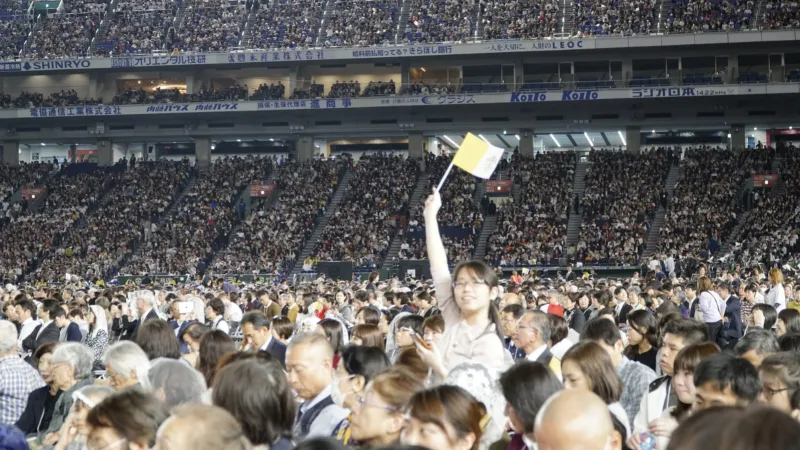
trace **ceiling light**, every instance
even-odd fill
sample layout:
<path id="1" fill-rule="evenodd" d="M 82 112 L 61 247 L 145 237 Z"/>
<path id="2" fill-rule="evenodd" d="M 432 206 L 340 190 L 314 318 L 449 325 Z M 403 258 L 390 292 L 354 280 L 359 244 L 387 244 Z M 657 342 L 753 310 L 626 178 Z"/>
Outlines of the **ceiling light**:
<path id="1" fill-rule="evenodd" d="M 241 142 L 241 139 L 237 139 L 237 142 Z"/>
<path id="2" fill-rule="evenodd" d="M 444 139 L 451 143 L 454 147 L 458 148 L 460 146 L 457 144 L 450 138 L 446 135 L 443 135 Z"/>
<path id="3" fill-rule="evenodd" d="M 758 131 L 758 128 L 756 127 L 754 127 L 754 131 Z"/>
<path id="4" fill-rule="evenodd" d="M 41 143 L 41 146 L 45 146 L 46 144 L 45 143 Z"/>
<path id="5" fill-rule="evenodd" d="M 552 133 L 551 132 L 550 136 L 553 141 L 557 146 L 557 147 L 561 148 L 562 147 L 556 139 Z"/>
<path id="6" fill-rule="evenodd" d="M 626 146 L 627 145 L 626 140 L 621 131 L 622 130 L 618 130 L 618 134 L 623 144 L 624 145 Z"/>
<path id="7" fill-rule="evenodd" d="M 515 135 L 516 139 L 519 141 L 520 140 L 520 136 L 518 135 L 519 134 Z"/>
<path id="8" fill-rule="evenodd" d="M 272 142 L 274 142 L 274 139 L 272 138 L 268 139 Z"/>
<path id="9" fill-rule="evenodd" d="M 591 146 L 595 145 L 593 143 L 593 142 L 589 136 L 587 132 L 583 132 L 584 136 Z"/>
<path id="10" fill-rule="evenodd" d="M 731 134 L 729 132 L 727 135 L 728 140 L 729 139 L 731 138 Z"/>
<path id="11" fill-rule="evenodd" d="M 652 133 L 653 134 L 655 134 L 655 130 L 653 128 Z"/>
<path id="12" fill-rule="evenodd" d="M 479 134 L 479 137 L 487 143 L 489 143 L 489 141 L 481 134 Z"/>

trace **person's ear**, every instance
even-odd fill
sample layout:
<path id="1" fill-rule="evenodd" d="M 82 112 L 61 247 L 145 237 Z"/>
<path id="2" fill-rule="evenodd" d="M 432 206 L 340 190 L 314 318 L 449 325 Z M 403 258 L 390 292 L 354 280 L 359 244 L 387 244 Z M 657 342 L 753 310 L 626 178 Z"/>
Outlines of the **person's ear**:
<path id="1" fill-rule="evenodd" d="M 362 375 L 356 375 L 352 380 L 352 384 L 355 390 L 359 392 L 363 392 L 365 389 L 366 385 L 366 381 L 364 376 Z"/>
<path id="2" fill-rule="evenodd" d="M 621 450 L 623 447 L 623 440 L 621 434 L 617 430 L 613 430 L 609 436 L 606 446 L 606 450 Z"/>
<path id="3" fill-rule="evenodd" d="M 474 433 L 470 433 L 462 438 L 458 440 L 455 444 L 454 448 L 457 450 L 471 450 L 475 443 L 476 437 Z"/>
<path id="4" fill-rule="evenodd" d="M 395 434 L 400 433 L 404 426 L 405 422 L 403 415 L 399 413 L 392 413 L 389 418 L 386 424 L 386 434 Z"/>
<path id="5" fill-rule="evenodd" d="M 615 351 L 619 353 L 619 354 L 623 354 L 625 349 L 624 343 L 623 343 L 622 339 L 620 339 L 615 342 L 614 347 Z"/>

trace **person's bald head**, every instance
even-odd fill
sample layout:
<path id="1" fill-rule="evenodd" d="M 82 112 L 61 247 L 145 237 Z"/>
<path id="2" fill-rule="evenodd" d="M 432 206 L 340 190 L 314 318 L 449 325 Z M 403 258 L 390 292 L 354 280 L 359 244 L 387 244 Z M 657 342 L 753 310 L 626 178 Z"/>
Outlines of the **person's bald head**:
<path id="1" fill-rule="evenodd" d="M 185 404 L 172 409 L 172 416 L 162 424 L 157 433 L 156 439 L 157 447 L 164 450 L 176 450 L 189 448 L 195 450 L 249 450 L 253 447 L 243 433 L 240 423 L 227 411 L 219 407 L 197 404 Z"/>
<path id="2" fill-rule="evenodd" d="M 311 400 L 329 385 L 332 381 L 334 352 L 330 344 L 325 336 L 317 333 L 307 333 L 292 340 L 288 347 L 286 355 L 286 365 L 287 377 L 291 386 L 297 392 L 299 397 L 305 400 Z"/>
<path id="3" fill-rule="evenodd" d="M 558 450 L 562 449 L 583 450 L 616 450 L 622 448 L 622 438 L 614 427 L 608 407 L 599 396 L 587 390 L 576 389 L 563 391 L 550 398 L 540 410 L 536 418 L 535 433 L 535 439 L 540 450 Z"/>

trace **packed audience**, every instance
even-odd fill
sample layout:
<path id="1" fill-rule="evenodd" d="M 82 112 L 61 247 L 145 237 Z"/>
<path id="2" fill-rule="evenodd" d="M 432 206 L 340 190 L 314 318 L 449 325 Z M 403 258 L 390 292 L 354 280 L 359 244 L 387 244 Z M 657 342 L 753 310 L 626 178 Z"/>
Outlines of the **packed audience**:
<path id="1" fill-rule="evenodd" d="M 473 37 L 473 29 L 478 9 L 474 0 L 410 0 L 408 20 L 403 38 L 404 43 L 463 42 Z"/>
<path id="2" fill-rule="evenodd" d="M 551 263 L 566 255 L 567 247 L 567 227 L 572 199 L 572 184 L 575 170 L 576 156 L 574 152 L 556 152 L 539 154 L 534 158 L 522 156 L 516 151 L 511 160 L 511 178 L 516 185 L 521 187 L 519 202 L 511 201 L 502 204 L 498 209 L 497 227 L 487 242 L 486 260 L 492 266 L 520 266 Z"/>
<path id="3" fill-rule="evenodd" d="M 278 198 L 273 206 L 266 208 L 267 198 L 253 205 L 252 211 L 235 234 L 226 250 L 214 260 L 212 268 L 215 273 L 290 273 L 303 246 L 311 236 L 320 216 L 324 213 L 342 174 L 350 163 L 349 158 L 338 158 L 334 160 L 314 160 L 306 163 L 286 162 L 277 169 L 276 186 Z"/>
<path id="4" fill-rule="evenodd" d="M 484 27 L 483 38 L 489 40 L 512 39 L 542 39 L 552 37 L 556 31 L 560 7 L 558 2 L 553 0 L 517 0 L 513 1 L 497 0 L 493 1 L 480 1 L 480 16 Z"/>
<path id="5" fill-rule="evenodd" d="M 127 89 L 117 94 L 112 100 L 112 104 L 135 104 L 168 103 L 202 102 L 217 101 L 233 101 L 246 100 L 250 98 L 249 90 L 247 85 L 241 85 L 237 84 L 231 86 L 219 88 L 207 87 L 204 83 L 195 93 L 189 94 L 181 92 L 178 88 L 167 88 L 163 89 L 159 87 L 149 92 L 142 89 Z"/>
<path id="6" fill-rule="evenodd" d="M 329 47 L 337 47 L 350 46 L 361 47 L 381 45 L 394 43 L 395 33 L 397 26 L 397 18 L 400 8 L 397 0 L 329 0 L 334 2 L 332 8 L 326 16 L 324 24 L 324 46 Z"/>
<path id="7" fill-rule="evenodd" d="M 265 83 L 261 84 L 250 96 L 250 100 L 276 100 L 285 98 L 285 86 L 279 81 L 277 85 L 273 83 L 267 84 Z"/>
<path id="8" fill-rule="evenodd" d="M 26 13 L 20 10 L 12 20 L 0 20 L 0 60 L 11 60 L 18 59 L 21 55 L 25 42 L 32 29 L 32 21 L 26 17 Z"/>
<path id="9" fill-rule="evenodd" d="M 159 227 L 158 223 L 190 179 L 191 169 L 187 161 L 166 161 L 142 162 L 122 167 L 123 171 L 114 177 L 114 187 L 103 198 L 100 207 L 88 216 L 82 226 L 70 228 L 60 244 L 48 250 L 37 270 L 31 276 L 31 280 L 42 281 L 58 279 L 66 273 L 79 274 L 88 278 L 96 277 L 102 279 L 112 276 L 120 271 L 120 266 L 137 245 L 150 240 Z"/>
<path id="10" fill-rule="evenodd" d="M 38 184 L 53 168 L 50 163 L 36 162 L 30 163 L 22 162 L 16 166 L 4 163 L 0 163 L 0 201 L 4 202 L 4 210 L 8 208 L 7 199 L 20 188 L 24 186 L 33 186 Z"/>
<path id="11" fill-rule="evenodd" d="M 425 95 L 454 94 L 456 90 L 455 86 L 438 84 L 433 84 L 418 82 L 412 82 L 412 84 L 401 87 L 400 94 L 403 95 L 409 95 L 416 96 Z"/>
<path id="12" fill-rule="evenodd" d="M 627 36 L 644 35 L 650 34 L 651 29 L 656 26 L 659 19 L 657 10 L 660 4 L 654 0 L 617 0 L 610 2 L 603 2 L 595 0 L 573 0 L 576 28 L 574 32 L 582 36 L 607 35 Z M 711 5 L 712 1 L 706 4 Z"/>
<path id="13" fill-rule="evenodd" d="M 355 167 L 344 197 L 325 228 L 313 252 L 314 259 L 322 261 L 335 260 L 352 261 L 354 267 L 376 267 L 385 257 L 391 241 L 398 229 L 396 217 L 408 214 L 410 196 L 417 181 L 419 166 L 418 162 L 410 159 L 405 159 L 400 156 L 376 154 L 360 157 Z"/>
<path id="14" fill-rule="evenodd" d="M 672 33 L 692 33 L 714 31 L 721 31 L 725 32 L 750 29 L 754 23 L 757 2 L 750 0 L 715 1 L 703 0 L 686 0 L 673 3 L 665 23 L 665 29 Z"/>
<path id="15" fill-rule="evenodd" d="M 797 2 L 788 0 L 777 0 L 773 1 L 768 1 L 762 6 L 763 10 L 760 20 L 760 26 L 764 29 L 790 29 L 800 27 L 800 11 Z"/>
<path id="16" fill-rule="evenodd" d="M 276 0 L 272 2 L 263 4 L 258 8 L 251 25 L 249 48 L 262 49 L 304 48 L 315 46 L 324 12 L 324 1 L 318 0 Z"/>
<path id="17" fill-rule="evenodd" d="M 30 92 L 24 91 L 14 98 L 7 94 L 0 93 L 0 108 L 18 108 L 51 107 L 78 106 L 102 104 L 102 99 L 97 100 L 91 99 L 81 99 L 73 88 L 69 90 L 62 90 L 46 96 L 40 93 Z"/>
<path id="18" fill-rule="evenodd" d="M 770 166 L 770 151 L 753 149 L 733 151 L 716 148 L 699 147 L 685 150 L 681 167 L 682 175 L 677 185 L 665 218 L 664 227 L 660 230 L 659 250 L 666 253 L 673 251 L 679 255 L 698 255 L 704 251 L 714 254 L 719 250 L 737 223 L 737 218 L 743 210 L 742 198 L 738 197 L 744 179 Z"/>
<path id="19" fill-rule="evenodd" d="M 402 278 L 335 281 L 320 277 L 312 282 L 245 283 L 211 277 L 175 286 L 144 278 L 121 286 L 93 286 L 77 277 L 50 286 L 5 286 L 0 307 L 0 430 L 6 446 L 16 450 L 40 446 L 107 448 L 190 448 L 196 450 L 269 448 L 342 450 L 360 448 L 483 449 L 641 449 L 792 448 L 800 437 L 800 304 L 792 288 L 797 278 L 773 267 L 765 284 L 757 272 L 701 268 L 668 275 L 659 268 L 619 279 L 539 277 L 530 273 L 500 279 L 491 268 L 476 260 L 451 271 L 435 224 L 441 199 L 434 193 L 424 210 L 432 279 Z"/>
<path id="20" fill-rule="evenodd" d="M 168 29 L 172 24 L 173 11 L 165 9 L 139 9 L 145 5 L 133 5 L 129 2 L 121 5 L 105 20 L 109 22 L 105 27 L 105 34 L 96 38 L 98 42 L 95 47 L 94 54 L 98 56 L 115 56 L 131 54 L 148 54 L 165 49 Z M 158 7 L 167 8 L 163 3 L 156 2 Z"/>
<path id="21" fill-rule="evenodd" d="M 215 52 L 228 50 L 239 45 L 242 30 L 245 20 L 245 11 L 242 5 L 232 5 L 229 0 L 205 1 L 189 5 L 185 10 L 181 24 L 177 31 L 173 29 L 170 32 L 170 50 L 175 50 L 195 52 Z"/>
<path id="22" fill-rule="evenodd" d="M 215 159 L 208 170 L 199 174 L 172 212 L 161 221 L 121 270 L 122 273 L 133 274 L 161 273 L 188 274 L 203 273 L 214 253 L 224 248 L 237 219 L 235 199 L 240 193 L 252 183 L 265 182 L 272 168 L 272 159 L 268 157 L 257 157 L 249 156 L 245 158 L 227 157 Z"/>
<path id="23" fill-rule="evenodd" d="M 573 259 L 586 263 L 637 263 L 644 249 L 651 221 L 662 201 L 665 183 L 670 167 L 667 150 L 658 148 L 635 155 L 623 152 L 607 151 L 591 151 L 589 158 L 590 164 L 585 176 L 586 189 L 581 204 L 583 217 L 579 239 Z"/>
<path id="24" fill-rule="evenodd" d="M 101 13 L 75 15 L 65 14 L 42 19 L 36 32 L 32 36 L 27 53 L 27 57 L 42 59 L 67 58 L 84 57 L 89 55 L 89 47 L 102 18 Z"/>
<path id="25" fill-rule="evenodd" d="M 43 267 L 50 262 L 50 257 L 53 252 L 59 253 L 66 252 L 71 256 L 73 251 L 64 245 L 64 234 L 77 225 L 97 202 L 107 187 L 113 183 L 105 171 L 97 170 L 89 173 L 82 173 L 71 176 L 63 174 L 56 175 L 46 178 L 43 182 L 47 190 L 47 197 L 43 206 L 37 211 L 26 210 L 0 228 L 0 239 L 6 243 L 16 242 L 16 245 L 4 245 L 0 257 L 0 270 L 5 275 L 14 274 L 8 278 L 15 282 L 21 282 L 25 276 L 31 279 L 37 278 Z M 46 279 L 63 279 L 63 273 Z"/>

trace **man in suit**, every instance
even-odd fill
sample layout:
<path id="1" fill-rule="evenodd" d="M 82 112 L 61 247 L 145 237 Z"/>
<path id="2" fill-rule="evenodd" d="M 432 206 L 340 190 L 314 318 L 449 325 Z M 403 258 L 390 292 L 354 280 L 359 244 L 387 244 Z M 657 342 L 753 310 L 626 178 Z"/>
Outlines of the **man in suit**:
<path id="1" fill-rule="evenodd" d="M 77 342 L 79 343 L 84 339 L 80 331 L 80 327 L 75 323 L 69 320 L 66 313 L 62 307 L 54 314 L 54 320 L 60 331 L 60 337 L 59 341 L 64 342 Z"/>
<path id="2" fill-rule="evenodd" d="M 33 353 L 40 346 L 47 343 L 59 341 L 60 334 L 60 330 L 55 321 L 56 315 L 60 310 L 63 314 L 63 310 L 56 300 L 48 299 L 43 301 L 39 309 L 38 314 L 41 323 L 23 342 L 23 349 L 27 352 Z"/>
<path id="3" fill-rule="evenodd" d="M 540 311 L 527 311 L 517 323 L 514 341 L 520 344 L 526 355 L 526 359 L 539 362 L 551 368 L 557 376 L 561 376 L 560 361 L 552 355 L 547 344 L 551 336 L 552 329 L 548 318 L 546 314 Z"/>
<path id="4" fill-rule="evenodd" d="M 741 317 L 741 300 L 736 296 L 732 295 L 730 286 L 726 283 L 720 283 L 718 286 L 718 292 L 723 300 L 726 304 L 726 310 L 723 318 L 724 328 L 721 334 L 725 344 L 734 345 L 742 336 L 743 327 Z"/>
<path id="5" fill-rule="evenodd" d="M 243 337 L 249 348 L 270 353 L 285 367 L 286 350 L 286 346 L 272 337 L 270 330 L 271 323 L 264 313 L 257 311 L 251 311 L 244 315 L 241 322 Z"/>
<path id="6" fill-rule="evenodd" d="M 272 300 L 269 295 L 266 291 L 259 291 L 259 295 L 258 299 L 262 305 L 263 311 L 265 311 L 266 315 L 270 320 L 276 316 L 282 315 L 282 309 L 280 305 Z M 254 310 L 262 310 L 260 307 Z"/>
<path id="7" fill-rule="evenodd" d="M 139 318 L 135 325 L 131 338 L 132 341 L 136 341 L 138 335 L 138 331 L 142 323 L 149 320 L 161 320 L 155 310 L 155 296 L 149 291 L 145 291 L 140 293 L 136 301 L 136 307 L 139 314 Z"/>
<path id="8" fill-rule="evenodd" d="M 181 307 L 180 306 L 181 302 L 178 300 L 173 300 L 170 306 L 170 314 L 171 318 L 168 322 L 174 331 L 178 338 L 186 327 L 196 321 L 187 319 L 187 314 L 180 311 Z M 190 353 L 188 346 L 180 339 L 179 343 L 181 354 L 186 354 Z M 187 304 L 194 306 L 192 302 L 184 302 Z"/>

